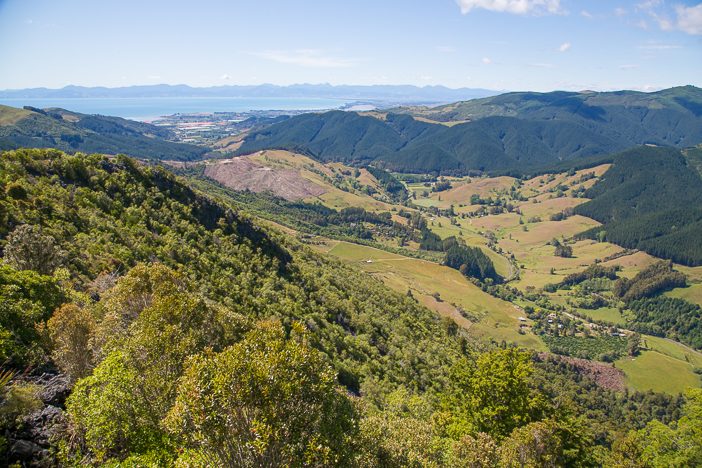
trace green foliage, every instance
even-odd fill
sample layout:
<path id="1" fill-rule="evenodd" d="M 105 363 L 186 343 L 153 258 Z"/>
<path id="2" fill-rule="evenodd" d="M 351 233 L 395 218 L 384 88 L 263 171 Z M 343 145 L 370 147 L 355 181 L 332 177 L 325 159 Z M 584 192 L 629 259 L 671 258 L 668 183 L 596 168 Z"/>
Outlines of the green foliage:
<path id="1" fill-rule="evenodd" d="M 77 427 L 91 453 L 100 460 L 112 457 L 120 458 L 132 453 L 145 453 L 158 448 L 169 440 L 159 424 L 175 401 L 178 380 L 182 374 L 186 358 L 202 351 L 207 347 L 217 350 L 239 338 L 246 326 L 241 317 L 220 308 L 206 304 L 182 277 L 161 265 L 150 267 L 141 265 L 132 269 L 97 307 L 100 320 L 91 336 L 83 343 L 91 343 L 95 348 L 86 350 L 99 363 L 91 375 L 78 381 L 67 403 L 68 412 Z M 53 319 L 61 320 L 63 313 Z"/>
<path id="2" fill-rule="evenodd" d="M 72 421 L 78 428 L 86 446 L 96 461 L 100 462 L 112 457 L 124 457 L 131 453 L 144 453 L 158 448 L 168 443 L 166 436 L 159 426 L 159 422 L 162 415 L 152 409 L 149 400 L 140 392 L 143 379 L 138 370 L 129 364 L 129 356 L 116 350 L 106 357 L 90 376 L 77 382 L 67 403 L 67 409 Z"/>
<path id="3" fill-rule="evenodd" d="M 574 467 L 597 466 L 592 453 L 592 443 L 591 436 L 582 430 L 581 421 L 573 420 L 563 420 L 559 421 L 549 419 L 541 421 L 534 422 L 514 430 L 499 448 L 500 460 L 499 466 L 505 467 L 524 468 L 559 467 L 563 466 Z"/>
<path id="4" fill-rule="evenodd" d="M 71 380 L 86 377 L 93 368 L 93 355 L 90 341 L 95 333 L 95 319 L 87 308 L 80 307 L 74 304 L 66 304 L 56 310 L 47 323 L 47 328 L 52 345 L 52 351 L 51 356 L 54 362 Z"/>
<path id="5" fill-rule="evenodd" d="M 280 324 L 269 323 L 261 325 L 246 335 L 243 340 L 219 353 L 208 353 L 190 360 L 180 384 L 176 401 L 166 420 L 167 427 L 185 441 L 187 445 L 212 466 L 338 466 L 348 464 L 351 456 L 350 445 L 357 430 L 355 413 L 350 401 L 336 387 L 335 373 L 324 356 L 304 343 L 304 334 L 287 340 Z M 294 331 L 301 332 L 299 325 Z"/>
<path id="6" fill-rule="evenodd" d="M 34 226 L 26 225 L 20 225 L 12 231 L 9 235 L 5 246 L 3 258 L 6 263 L 18 270 L 33 270 L 44 275 L 51 275 L 54 271 L 62 262 L 64 253 L 57 247 L 54 238 L 50 236 L 42 234 L 40 229 Z"/>
<path id="7" fill-rule="evenodd" d="M 432 191 L 435 192 L 440 192 L 448 190 L 452 188 L 451 182 L 448 180 L 440 180 L 435 183 L 432 187 Z"/>
<path id="8" fill-rule="evenodd" d="M 15 374 L 7 371 L 0 371 L 0 459 L 7 460 L 7 441 L 5 438 L 8 434 L 16 431 L 22 427 L 22 422 L 23 418 L 40 408 L 42 404 L 38 397 L 39 387 L 34 385 L 12 380 Z"/>
<path id="9" fill-rule="evenodd" d="M 243 191 L 235 191 L 215 184 L 211 181 L 196 174 L 196 178 L 189 180 L 200 189 L 212 195 L 218 195 L 236 207 L 259 218 L 271 220 L 277 223 L 308 235 L 318 235 L 334 239 L 343 240 L 393 251 L 400 250 L 403 255 L 435 259 L 425 253 L 412 250 L 392 248 L 377 241 L 388 239 L 397 239 L 404 240 L 413 239 L 419 241 L 425 231 L 417 232 L 412 225 L 408 226 L 393 221 L 390 212 L 374 213 L 358 207 L 336 210 L 317 203 L 298 201 L 292 202 L 268 193 L 258 193 Z M 191 176 L 193 171 L 182 171 Z"/>
<path id="10" fill-rule="evenodd" d="M 615 336 L 584 337 L 578 336 L 560 336 L 542 335 L 542 338 L 552 353 L 592 360 L 600 360 L 608 362 L 612 362 L 625 354 L 627 349 L 627 340 L 621 337 Z"/>
<path id="11" fill-rule="evenodd" d="M 702 245 L 699 241 L 699 234 L 702 230 L 702 179 L 697 171 L 689 165 L 679 150 L 666 147 L 638 147 L 615 156 L 613 165 L 585 195 L 592 200 L 575 208 L 576 213 L 595 219 L 605 225 L 590 231 L 585 235 L 596 238 L 599 232 L 606 231 L 606 240 L 630 248 L 640 249 L 658 257 L 669 259 L 685 265 L 702 265 Z"/>
<path id="12" fill-rule="evenodd" d="M 688 302 L 682 299 L 660 296 L 653 298 L 647 298 L 631 301 L 628 306 L 634 314 L 627 322 L 630 327 L 643 333 L 659 336 L 663 336 L 677 340 L 698 349 L 702 349 L 702 309 L 699 305 Z"/>
<path id="13" fill-rule="evenodd" d="M 409 394 L 405 389 L 398 389 L 384 399 L 382 411 L 372 408 L 366 408 L 360 421 L 358 466 L 414 467 L 427 466 L 441 466 L 442 459 L 451 452 L 443 448 L 438 439 L 436 430 L 431 420 L 431 405 L 424 399 L 417 395 Z"/>
<path id="14" fill-rule="evenodd" d="M 530 353 L 513 348 L 507 348 L 480 354 L 474 362 L 464 359 L 458 362 L 452 372 L 451 385 L 444 404 L 451 416 L 446 427 L 446 433 L 455 438 L 459 437 L 467 433 L 484 432 L 497 439 L 508 436 L 514 429 L 540 419 L 546 407 L 546 402 L 530 388 L 530 380 L 533 370 Z"/>
<path id="15" fill-rule="evenodd" d="M 279 317 L 285 325 L 299 320 L 315 331 L 313 345 L 330 356 L 338 369 L 344 369 L 351 389 L 356 391 L 359 382 L 372 375 L 413 388 L 425 390 L 443 385 L 443 370 L 458 350 L 453 342 L 444 342 L 445 332 L 434 314 L 410 299 L 388 291 L 381 283 L 339 263 L 321 258 L 296 244 L 262 230 L 227 206 L 202 196 L 162 169 L 142 166 L 127 158 L 108 159 L 97 155 L 68 156 L 51 150 L 24 150 L 4 154 L 0 162 L 0 176 L 15 180 L 27 180 L 31 170 L 33 182 L 29 187 L 30 206 L 0 197 L 0 205 L 11 220 L 40 222 L 45 233 L 52 235 L 61 248 L 68 252 L 66 265 L 76 281 L 88 286 L 104 272 L 128 271 L 140 262 L 157 261 L 181 273 L 196 284 L 199 293 L 246 317 L 257 318 Z"/>
<path id="16" fill-rule="evenodd" d="M 387 171 L 372 166 L 368 166 L 367 169 L 372 176 L 376 178 L 385 191 L 389 193 L 394 200 L 400 202 L 407 199 L 408 193 L 404 184 Z"/>
<path id="17" fill-rule="evenodd" d="M 501 279 L 495 270 L 492 262 L 488 256 L 478 247 L 471 247 L 463 245 L 457 243 L 453 245 L 446 251 L 446 255 L 444 263 L 451 268 L 457 269 L 464 275 L 482 280 L 491 279 L 495 281 L 500 281 Z"/>
<path id="18" fill-rule="evenodd" d="M 7 363 L 15 367 L 42 364 L 45 359 L 45 351 L 37 326 L 49 318 L 53 310 L 65 300 L 63 292 L 51 277 L 44 276 L 32 271 L 18 271 L 6 265 L 0 264 L 0 362 Z"/>
<path id="19" fill-rule="evenodd" d="M 559 244 L 555 246 L 554 255 L 557 256 L 567 258 L 571 258 L 573 255 L 573 250 L 571 246 L 562 244 Z"/>
<path id="20" fill-rule="evenodd" d="M 527 434 L 543 434 L 545 448 L 534 451 L 576 464 L 591 455 L 578 452 L 579 440 L 589 441 L 589 423 L 597 424 L 599 445 L 607 446 L 616 430 L 642 426 L 655 417 L 669 423 L 675 410 L 675 401 L 649 396 L 647 402 L 600 391 L 592 383 L 571 387 L 575 378 L 558 367 L 535 371 L 532 354 L 471 342 L 462 330 L 448 326 L 411 297 L 391 292 L 366 274 L 315 254 L 293 240 L 256 226 L 221 193 L 220 201 L 205 197 L 165 170 L 141 165 L 126 157 L 70 156 L 52 150 L 25 150 L 5 153 L 0 160 L 0 186 L 16 181 L 26 188 L 26 198 L 16 199 L 0 189 L 1 243 L 17 225 L 36 225 L 68 254 L 57 280 L 6 266 L 0 267 L 0 278 L 17 305 L 20 298 L 38 304 L 30 325 L 46 321 L 55 361 L 77 381 L 67 404 L 72 436 L 64 442 L 65 463 L 206 466 L 228 463 L 237 451 L 238 460 L 275 460 L 288 465 L 435 466 L 466 466 L 467 460 L 494 465 L 508 447 L 534 447 Z M 565 401 L 584 419 L 577 434 L 572 433 L 568 415 L 559 411 Z M 253 323 L 272 318 L 275 323 L 255 328 Z M 356 395 L 353 409 L 343 391 Z M 540 420 L 545 425 L 514 432 Z M 352 211 L 337 214 L 351 218 L 364 213 Z M 460 244 L 454 240 L 441 245 L 449 250 Z"/>
<path id="21" fill-rule="evenodd" d="M 645 428 L 638 431 L 629 433 L 628 437 L 617 444 L 610 462 L 619 466 L 645 466 L 658 467 L 681 466 L 700 466 L 702 462 L 702 398 L 702 389 L 690 389 L 686 394 L 686 401 L 682 409 L 683 415 L 677 422 L 666 425 L 658 421 L 652 421 Z"/>
<path id="22" fill-rule="evenodd" d="M 424 228 L 421 232 L 420 249 L 424 250 L 437 251 L 444 251 L 444 244 L 440 236 L 435 233 L 427 228 Z"/>
<path id="23" fill-rule="evenodd" d="M 613 293 L 627 303 L 642 298 L 649 298 L 667 290 L 686 286 L 686 279 L 685 275 L 675 270 L 670 262 L 657 262 L 640 271 L 633 279 L 621 278 L 614 284 Z"/>
<path id="24" fill-rule="evenodd" d="M 595 278 L 606 278 L 612 280 L 617 279 L 617 272 L 621 269 L 617 266 L 608 267 L 597 264 L 594 264 L 582 271 L 567 275 L 561 282 L 559 286 L 573 286 L 581 283 L 587 280 Z"/>

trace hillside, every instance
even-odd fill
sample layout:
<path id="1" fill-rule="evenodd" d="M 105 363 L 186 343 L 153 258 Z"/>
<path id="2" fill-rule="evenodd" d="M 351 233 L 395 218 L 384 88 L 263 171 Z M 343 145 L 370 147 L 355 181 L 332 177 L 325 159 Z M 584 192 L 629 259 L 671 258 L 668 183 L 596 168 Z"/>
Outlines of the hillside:
<path id="1" fill-rule="evenodd" d="M 702 142 L 702 90 L 694 87 L 682 87 L 651 93 L 641 93 L 626 91 L 611 93 L 571 93 L 563 92 L 541 93 L 511 93 L 433 108 L 417 108 L 399 109 L 379 117 L 336 111 L 298 116 L 251 134 L 244 141 L 237 153 L 244 154 L 263 149 L 274 148 L 301 152 L 323 161 L 341 161 L 357 164 L 375 164 L 401 172 L 435 172 L 462 174 L 470 172 L 531 171 L 564 161 L 616 152 L 633 146 L 647 143 L 680 147 L 692 146 Z"/>
<path id="2" fill-rule="evenodd" d="M 644 428 L 654 418 L 666 423 L 676 420 L 683 400 L 661 395 L 614 392 L 598 386 L 588 376 L 554 358 L 474 340 L 451 320 L 440 320 L 410 294 L 393 292 L 357 269 L 319 255 L 279 233 L 262 227 L 228 206 L 227 199 L 202 195 L 164 169 L 139 164 L 130 158 L 79 154 L 70 156 L 54 150 L 21 150 L 3 153 L 0 163 L 1 243 L 0 292 L 7 315 L 0 320 L 0 349 L 12 370 L 33 366 L 61 373 L 51 381 L 64 380 L 63 397 L 48 397 L 20 379 L 0 384 L 3 393 L 2 446 L 3 459 L 21 462 L 20 445 L 47 464 L 205 465 L 422 466 L 457 466 L 466 452 L 511 464 L 526 434 L 548 432 L 554 441 L 548 452 L 568 466 L 616 456 L 610 443 L 628 430 Z M 454 271 L 456 282 L 466 282 L 468 291 L 478 289 Z M 34 379 L 43 389 L 45 374 Z"/>
<path id="3" fill-rule="evenodd" d="M 577 213 L 594 219 L 604 224 L 603 228 L 596 228 L 587 234 L 595 236 L 602 230 L 606 239 L 628 248 L 640 249 L 659 257 L 670 259 L 686 265 L 702 265 L 702 245 L 700 241 L 702 230 L 702 179 L 695 166 L 695 152 L 690 151 L 687 158 L 678 150 L 672 148 L 650 147 L 639 147 L 614 156 L 613 165 L 594 186 L 584 194 L 592 200 L 576 208 Z"/>
<path id="4" fill-rule="evenodd" d="M 0 105 L 0 149 L 5 150 L 23 147 L 54 148 L 70 152 L 80 151 L 110 154 L 123 154 L 146 159 L 194 160 L 204 155 L 208 150 L 192 145 L 173 142 L 173 135 L 170 131 L 148 124 L 115 117 L 82 114 L 59 109 L 48 109 L 44 110 L 33 108 L 20 109 Z"/>

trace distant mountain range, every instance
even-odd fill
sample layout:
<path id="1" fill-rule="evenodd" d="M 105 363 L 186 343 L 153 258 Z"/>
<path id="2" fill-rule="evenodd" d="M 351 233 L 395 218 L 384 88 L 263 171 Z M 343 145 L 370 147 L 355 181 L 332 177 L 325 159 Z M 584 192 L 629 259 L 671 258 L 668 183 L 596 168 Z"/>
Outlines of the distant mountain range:
<path id="1" fill-rule="evenodd" d="M 206 87 L 193 87 L 185 85 L 158 85 L 133 86 L 113 88 L 97 87 L 67 86 L 59 89 L 37 88 L 14 90 L 0 90 L 0 98 L 142 98 L 165 97 L 234 97 L 325 98 L 396 103 L 444 103 L 497 95 L 497 91 L 482 89 L 464 88 L 454 89 L 441 86 L 383 85 L 358 86 L 352 85 L 308 84 L 298 84 L 287 86 L 280 86 L 269 84 L 247 86 L 237 85 Z"/>
<path id="2" fill-rule="evenodd" d="M 359 164 L 373 164 L 397 171 L 416 172 L 467 173 L 473 171 L 495 172 L 532 170 L 574 159 L 617 152 L 643 143 L 687 148 L 702 142 L 702 89 L 686 86 L 648 93 L 630 91 L 594 92 L 510 93 L 432 108 L 404 107 L 385 113 L 364 114 L 334 111 L 318 114 L 303 114 L 250 134 L 239 150 L 240 154 L 271 148 L 301 152 L 323 161 L 340 161 Z"/>
<path id="3" fill-rule="evenodd" d="M 208 152 L 206 148 L 169 141 L 175 137 L 171 131 L 157 126 L 116 117 L 82 114 L 61 109 L 45 109 L 27 108 L 21 109 L 0 105 L 0 151 L 24 147 L 45 148 L 56 148 L 70 152 L 82 151 L 109 154 L 123 153 L 132 156 L 147 159 L 188 160 L 198 159 Z"/>

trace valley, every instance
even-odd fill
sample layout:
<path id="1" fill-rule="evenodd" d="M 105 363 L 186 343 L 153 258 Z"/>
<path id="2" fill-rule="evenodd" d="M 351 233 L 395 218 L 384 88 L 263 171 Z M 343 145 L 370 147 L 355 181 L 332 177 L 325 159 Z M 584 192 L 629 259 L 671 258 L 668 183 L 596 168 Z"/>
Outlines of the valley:
<path id="1" fill-rule="evenodd" d="M 501 155 L 472 144 L 493 138 L 475 133 L 474 120 L 463 113 L 432 114 L 426 109 L 396 109 L 396 114 L 378 112 L 314 114 L 242 122 L 214 129 L 193 146 L 186 131 L 61 110 L 0 108 L 0 142 L 10 148 L 30 144 L 49 148 L 6 151 L 0 159 L 0 295 L 7 312 L 0 316 L 0 354 L 9 370 L 0 376 L 0 390 L 17 408 L 17 421 L 45 430 L 53 424 L 66 453 L 34 456 L 76 464 L 86 446 L 92 463 L 155 460 L 158 467 L 187 462 L 190 453 L 172 449 L 182 443 L 226 466 L 199 443 L 229 424 L 182 429 L 242 408 L 281 419 L 270 428 L 304 420 L 303 440 L 337 431 L 353 442 L 328 441 L 306 453 L 320 466 L 382 466 L 393 449 L 391 466 L 461 466 L 464 451 L 503 458 L 491 466 L 510 466 L 520 431 L 553 425 L 565 441 L 574 437 L 595 466 L 609 466 L 627 442 L 662 423 L 670 431 L 702 390 L 702 276 L 700 147 L 677 148 L 650 143 L 611 153 L 580 154 L 554 162 L 552 154 L 534 158 L 532 140 L 517 141 L 532 130 L 519 125 L 501 135 Z M 56 446 L 50 439 L 24 435 L 19 422 L 5 422 L 13 456 L 28 437 L 39 451 Z M 448 162 L 442 148 L 418 145 L 422 139 L 474 151 L 465 166 Z M 507 402 L 531 401 L 529 408 L 512 408 L 494 424 L 493 403 L 516 388 L 522 393 Z M 272 401 L 251 400 L 230 382 L 278 393 Z M 47 379 L 63 379 L 64 401 L 32 393 L 48 387 Z M 46 422 L 33 415 L 53 410 L 57 419 Z M 305 411 L 278 411 L 305 401 Z M 470 448 L 476 436 L 493 447 Z M 247 423 L 238 441 L 250 436 L 252 426 Z M 603 148 L 618 147 L 586 135 Z M 684 113 L 674 99 L 670 111 Z M 107 154 L 83 154 L 90 147 Z M 324 422 L 332 413 L 337 427 Z"/>
<path id="2" fill-rule="evenodd" d="M 616 327 L 623 344 L 633 332 L 627 328 L 626 314 L 613 298 L 598 307 L 578 306 L 583 297 L 570 290 L 551 290 L 550 286 L 595 264 L 618 269 L 618 276 L 630 278 L 660 260 L 641 251 L 629 250 L 605 241 L 578 239 L 578 235 L 601 225 L 593 219 L 573 213 L 574 209 L 589 200 L 582 195 L 607 173 L 612 164 L 600 164 L 589 168 L 546 174 L 526 179 L 505 176 L 487 177 L 439 177 L 417 174 L 394 174 L 406 187 L 407 199 L 403 202 L 396 201 L 368 171 L 336 163 L 322 163 L 301 155 L 279 150 L 266 150 L 249 156 L 206 162 L 202 174 L 232 189 L 269 194 L 292 202 L 318 204 L 333 210 L 360 208 L 376 214 L 383 214 L 404 227 L 411 221 L 400 214 L 419 216 L 426 221 L 426 229 L 442 239 L 453 237 L 482 250 L 492 261 L 498 274 L 507 280 L 500 288 L 514 289 L 514 293 L 487 291 L 453 269 L 443 265 L 441 255 L 420 248 L 420 242 L 407 238 L 407 232 L 394 235 L 377 231 L 373 224 L 360 222 L 370 234 L 362 237 L 322 235 L 279 216 L 268 216 L 314 249 L 348 263 L 381 280 L 384 284 L 400 293 L 412 295 L 418 302 L 463 328 L 475 339 L 511 343 L 538 351 L 550 350 L 542 332 L 533 332 L 534 320 L 525 313 L 525 309 L 546 310 L 590 328 L 603 327 L 601 335 L 609 335 L 609 327 Z M 702 353 L 681 343 L 643 333 L 641 353 L 636 357 L 617 356 L 609 365 L 624 371 L 626 385 L 632 390 L 678 393 L 691 385 L 700 386 L 700 376 L 695 371 L 702 367 Z M 702 306 L 698 293 L 702 268 L 676 265 L 689 279 L 689 286 L 664 293 Z M 233 177 L 221 179 L 217 167 L 247 162 Z M 573 249 L 568 257 L 554 255 L 554 239 Z M 671 368 L 674 378 L 660 380 L 660 369 Z M 316 188 L 314 194 L 287 190 L 288 185 L 300 191 L 311 184 Z M 597 340 L 577 332 L 574 336 L 584 342 Z M 252 204 L 247 202 L 241 206 L 251 211 Z M 280 179 L 281 171 L 288 179 L 283 183 Z"/>
<path id="3" fill-rule="evenodd" d="M 0 468 L 106 467 L 157 468 L 702 468 L 702 0 L 522 0 L 235 2 L 0 1 Z"/>

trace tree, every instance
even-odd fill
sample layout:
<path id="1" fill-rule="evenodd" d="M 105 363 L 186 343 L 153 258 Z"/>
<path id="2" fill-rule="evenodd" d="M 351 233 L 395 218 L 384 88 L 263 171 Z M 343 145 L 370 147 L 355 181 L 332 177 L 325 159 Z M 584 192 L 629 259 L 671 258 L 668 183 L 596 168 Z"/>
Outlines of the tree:
<path id="1" fill-rule="evenodd" d="M 7 263 L 18 270 L 32 270 L 45 275 L 51 275 L 63 260 L 64 252 L 57 246 L 54 238 L 48 235 L 43 235 L 39 227 L 24 224 L 17 227 L 8 237 L 4 252 L 4 258 Z"/>
<path id="2" fill-rule="evenodd" d="M 458 468 L 486 468 L 498 466 L 499 458 L 498 447 L 493 438 L 486 434 L 481 432 L 473 436 L 464 436 L 458 441 L 452 442 L 449 447 L 446 463 L 447 466 Z"/>
<path id="3" fill-rule="evenodd" d="M 702 466 L 702 409 L 702 389 L 697 388 L 688 390 L 685 395 L 686 401 L 682 409 L 682 417 L 677 421 L 667 425 L 657 420 L 650 421 L 643 430 L 631 431 L 625 438 L 618 440 L 613 449 L 610 464 L 614 466 L 650 466 L 654 467 L 683 466 Z"/>
<path id="4" fill-rule="evenodd" d="M 154 452 L 173 453 L 170 438 L 160 423 L 176 401 L 178 386 L 187 358 L 202 352 L 205 348 L 219 350 L 241 338 L 246 321 L 239 316 L 218 306 L 206 303 L 182 276 L 162 265 L 141 265 L 135 267 L 109 291 L 96 312 L 97 322 L 94 342 L 95 358 L 99 362 L 91 375 L 76 382 L 73 392 L 67 400 L 67 411 L 81 442 L 95 458 L 102 462 L 112 458 L 123 460 L 129 456 Z M 75 310 L 68 315 L 80 315 Z"/>
<path id="5" fill-rule="evenodd" d="M 627 354 L 633 357 L 638 355 L 640 351 L 641 341 L 641 335 L 638 333 L 631 333 L 627 339 Z"/>
<path id="6" fill-rule="evenodd" d="M 45 360 L 46 356 L 38 328 L 42 323 L 50 317 L 52 311 L 64 302 L 65 298 L 62 290 L 51 277 L 44 276 L 32 271 L 18 271 L 7 265 L 0 264 L 0 363 L 18 367 L 42 364 Z"/>
<path id="7" fill-rule="evenodd" d="M 53 345 L 52 356 L 55 363 L 68 375 L 72 381 L 87 376 L 93 367 L 93 353 L 90 347 L 90 341 L 94 333 L 96 325 L 93 317 L 89 310 L 77 306 L 73 304 L 66 304 L 56 310 L 47 323 L 47 328 Z"/>
<path id="8" fill-rule="evenodd" d="M 166 425 L 172 433 L 180 437 L 196 456 L 214 466 L 323 466 L 348 464 L 350 455 L 350 442 L 357 430 L 356 414 L 350 402 L 337 387 L 335 373 L 322 354 L 306 345 L 299 324 L 294 327 L 297 336 L 287 340 L 282 327 L 274 322 L 266 322 L 247 334 L 243 340 L 219 353 L 207 352 L 190 360 L 179 388 L 176 401 L 166 420 Z"/>
<path id="9" fill-rule="evenodd" d="M 566 258 L 571 258 L 573 255 L 573 250 L 571 246 L 558 243 L 560 244 L 556 245 L 554 255 Z"/>
<path id="10" fill-rule="evenodd" d="M 163 448 L 167 441 L 159 425 L 159 415 L 153 409 L 148 397 L 143 391 L 144 378 L 130 362 L 130 358 L 124 353 L 117 351 L 111 353 L 97 366 L 92 375 L 77 382 L 67 401 L 67 410 L 75 432 L 97 462 L 102 462 L 114 457 L 123 458 L 132 453 L 143 453 Z"/>
<path id="11" fill-rule="evenodd" d="M 515 429 L 500 447 L 500 466 L 506 467 L 523 468 L 557 467 L 566 466 L 571 467 L 596 466 L 592 459 L 592 438 L 585 428 L 584 421 L 568 418 L 562 420 L 548 419 L 531 423 Z"/>
<path id="12" fill-rule="evenodd" d="M 419 395 L 410 393 L 406 388 L 401 387 L 384 397 L 381 404 L 383 410 L 379 411 L 364 398 L 358 403 L 364 414 L 360 422 L 360 445 L 354 466 L 416 467 L 423 466 L 439 466 L 443 454 L 441 448 L 436 442 L 436 435 L 430 419 L 432 408 L 428 401 Z"/>
<path id="13" fill-rule="evenodd" d="M 530 353 L 513 348 L 506 348 L 493 351 L 479 355 L 474 364 L 465 359 L 459 362 L 454 368 L 451 375 L 452 387 L 444 404 L 448 412 L 452 414 L 447 429 L 448 436 L 457 438 L 465 434 L 484 432 L 498 440 L 507 436 L 516 428 L 539 419 L 545 408 L 543 397 L 530 389 L 530 380 L 533 370 Z"/>

